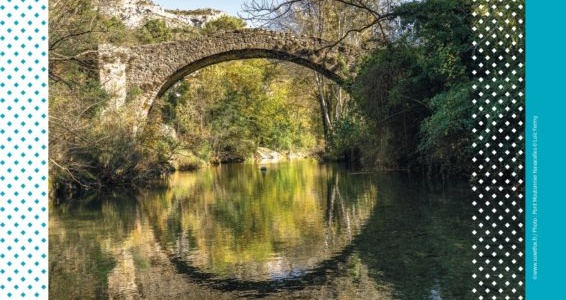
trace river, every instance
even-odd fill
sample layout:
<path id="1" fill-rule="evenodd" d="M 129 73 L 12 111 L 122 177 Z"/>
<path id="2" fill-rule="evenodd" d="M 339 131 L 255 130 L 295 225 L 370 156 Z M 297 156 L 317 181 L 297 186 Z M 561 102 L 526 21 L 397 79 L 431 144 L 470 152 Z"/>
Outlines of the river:
<path id="1" fill-rule="evenodd" d="M 432 190 L 415 178 L 393 173 L 366 173 L 353 171 L 339 165 L 320 165 L 310 159 L 269 164 L 264 172 L 255 164 L 232 164 L 206 168 L 194 172 L 174 173 L 164 185 L 134 191 L 108 192 L 76 199 L 51 201 L 49 215 L 49 294 L 51 300 L 90 299 L 235 299 L 241 298 L 284 299 L 356 299 L 459 300 L 472 299 L 472 195 L 466 186 Z"/>

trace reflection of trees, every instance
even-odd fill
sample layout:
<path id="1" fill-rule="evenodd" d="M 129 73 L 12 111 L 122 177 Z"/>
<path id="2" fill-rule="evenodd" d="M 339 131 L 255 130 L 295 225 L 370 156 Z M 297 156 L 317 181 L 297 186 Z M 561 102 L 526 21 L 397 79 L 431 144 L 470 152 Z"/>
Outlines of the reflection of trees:
<path id="1" fill-rule="evenodd" d="M 181 178 L 174 178 L 167 203 L 160 209 L 151 206 L 164 201 L 153 201 L 151 195 L 144 198 L 141 202 L 162 237 L 162 244 L 167 246 L 169 251 L 194 266 L 223 277 L 266 279 L 298 276 L 321 261 L 329 258 L 350 243 L 354 234 L 359 231 L 372 212 L 375 196 L 375 189 L 368 180 L 354 181 L 330 167 L 318 167 L 313 162 L 272 165 L 265 176 L 253 167 L 234 166 L 205 170 L 196 174 L 186 174 Z"/>
<path id="2" fill-rule="evenodd" d="M 50 206 L 49 234 L 49 295 L 51 299 L 104 299 L 108 297 L 108 277 L 119 263 L 114 255 L 114 249 L 128 239 L 131 230 L 137 219 L 131 197 L 108 199 L 114 197 L 110 196 L 91 197 Z"/>
<path id="3" fill-rule="evenodd" d="M 431 192 L 422 187 L 412 183 L 407 178 L 401 179 L 390 176 L 378 178 L 379 198 L 380 204 L 362 232 L 356 239 L 353 245 L 354 251 L 360 253 L 361 260 L 368 267 L 370 276 L 377 282 L 383 281 L 391 283 L 397 291 L 403 291 L 396 296 L 400 299 L 429 299 L 432 294 L 439 294 L 444 299 L 472 300 L 470 281 L 473 269 L 470 237 L 471 227 L 471 212 L 466 200 L 471 198 L 467 192 Z"/>
<path id="4" fill-rule="evenodd" d="M 49 239 L 49 299 L 97 299 L 97 297 L 104 298 L 107 292 L 106 276 L 114 266 L 114 262 L 112 257 L 100 249 L 99 241 L 91 235 L 87 234 L 81 234 L 65 227 L 62 223 L 50 218 L 49 224 L 50 228 L 50 233 L 55 231 L 58 234 L 50 234 Z"/>
<path id="5" fill-rule="evenodd" d="M 217 251 L 215 259 L 224 259 L 230 255 L 261 255 L 248 257 L 251 261 L 265 256 L 263 263 L 274 269 L 283 267 L 276 264 L 289 264 L 295 253 L 309 257 L 309 263 L 314 265 L 335 252 L 339 252 L 353 237 L 343 229 L 350 218 L 361 224 L 369 217 L 375 197 L 364 192 L 368 182 L 362 183 L 354 194 L 344 193 L 341 179 L 336 181 L 337 173 L 324 168 L 310 180 L 311 171 L 300 168 L 291 171 L 289 178 L 274 170 L 270 177 L 257 176 L 252 168 L 240 170 L 223 169 L 210 175 L 177 178 L 183 183 L 151 195 L 142 193 L 138 202 L 133 202 L 131 197 L 113 196 L 77 201 L 52 207 L 50 222 L 53 243 L 50 252 L 51 284 L 50 295 L 55 299 L 192 299 L 187 294 L 196 295 L 193 299 L 231 299 L 251 293 L 245 288 L 228 291 L 224 288 L 210 290 L 197 278 L 187 278 L 177 274 L 179 270 L 165 253 L 185 249 L 207 239 L 229 237 L 220 240 L 220 246 L 241 238 L 248 238 L 234 248 L 207 249 L 207 251 Z M 299 287 L 306 300 L 318 295 L 346 295 L 345 300 L 360 292 L 360 278 L 350 280 L 349 259 L 346 255 L 337 260 L 326 260 L 305 277 L 283 285 L 259 282 L 251 290 L 278 292 L 272 297 L 297 298 L 295 289 Z M 292 239 L 318 238 L 317 244 L 294 240 L 295 252 L 275 260 L 266 251 L 281 251 L 283 235 L 289 235 Z M 253 188 L 242 187 L 253 193 L 259 191 L 265 195 L 255 202 L 245 201 L 246 197 L 229 198 L 235 188 L 243 184 L 241 177 L 247 175 Z M 336 191 L 332 210 L 339 211 L 328 221 L 324 216 L 328 191 Z M 250 216 L 256 219 L 231 230 L 227 228 Z M 327 275 L 337 268 L 337 264 L 344 269 L 342 278 Z M 301 233 L 300 227 L 310 223 L 312 232 Z M 207 217 L 220 224 L 220 230 L 206 221 Z M 298 187 L 297 197 L 287 190 L 294 186 Z M 248 263 L 253 272 L 263 265 Z M 326 226 L 333 226 L 325 236 L 320 234 Z M 251 215 L 237 213 L 237 209 L 249 210 Z M 223 185 L 224 175 L 233 178 Z M 265 227 L 275 220 L 277 225 Z M 169 247 L 170 251 L 163 251 L 162 246 Z M 369 281 L 364 279 L 366 292 Z M 329 187 L 320 183 L 332 182 Z M 206 195 L 200 199 L 194 195 Z M 195 224 L 205 226 L 192 228 Z M 255 235 L 248 230 L 257 230 Z M 340 290 L 340 285 L 349 287 Z M 270 222 L 262 221 L 265 216 Z M 206 237 L 199 236 L 201 231 Z M 228 251 L 228 255 L 219 250 Z M 272 246 L 266 250 L 265 245 Z"/>
<path id="6" fill-rule="evenodd" d="M 325 245 L 328 247 L 343 247 L 351 242 L 363 227 L 367 221 L 367 213 L 373 213 L 374 201 L 377 197 L 377 191 L 375 185 L 369 182 L 369 177 L 360 177 L 339 172 L 335 169 L 330 169 L 331 175 L 326 178 L 326 204 L 324 212 L 324 225 Z M 363 186 L 363 193 L 359 193 L 360 186 Z"/>
<path id="7" fill-rule="evenodd" d="M 272 166 L 265 177 L 252 168 L 234 169 L 226 168 L 195 176 L 179 176 L 170 189 L 142 194 L 137 202 L 132 196 L 96 199 L 85 199 L 50 207 L 50 299 L 230 299 L 261 296 L 269 299 L 429 299 L 434 293 L 445 299 L 471 299 L 469 286 L 471 254 L 469 244 L 465 238 L 471 230 L 466 222 L 471 218 L 458 201 L 454 202 L 460 195 L 438 195 L 425 192 L 419 187 L 388 177 L 351 175 L 329 167 L 316 167 L 318 171 L 295 168 L 286 179 Z M 241 253 L 245 259 L 261 261 L 238 273 L 244 278 L 262 273 L 262 263 L 276 269 L 275 264 L 292 261 L 297 254 L 311 257 L 309 270 L 287 280 L 266 280 L 218 279 L 208 259 L 239 259 Z M 248 188 L 253 193 L 264 193 L 254 203 L 243 196 L 229 197 L 238 186 L 246 183 L 245 175 L 255 188 Z M 293 239 L 306 239 L 290 246 L 291 250 L 283 253 L 279 234 L 293 233 L 293 228 L 299 228 Z M 192 250 L 203 243 L 207 254 L 198 265 L 192 259 Z M 287 189 L 297 184 L 299 198 L 285 198 L 286 193 L 275 193 L 274 189 Z M 314 232 L 300 232 L 300 226 L 313 222 L 313 231 L 322 229 L 313 239 Z M 254 217 L 256 221 L 240 224 L 241 228 L 229 229 L 235 222 Z M 270 226 L 258 216 L 280 221 L 277 226 Z M 236 212 L 241 207 L 251 211 L 249 215 Z M 219 238 L 216 245 L 208 242 L 212 238 Z M 234 239 L 248 238 L 237 245 Z M 280 216 L 268 215 L 281 210 Z M 259 233 L 255 235 L 248 232 L 253 229 Z M 275 260 L 271 253 L 276 253 L 279 260 Z M 225 179 L 227 175 L 238 178 Z M 220 225 L 210 224 L 208 219 Z M 276 200 L 264 198 L 274 196 Z"/>

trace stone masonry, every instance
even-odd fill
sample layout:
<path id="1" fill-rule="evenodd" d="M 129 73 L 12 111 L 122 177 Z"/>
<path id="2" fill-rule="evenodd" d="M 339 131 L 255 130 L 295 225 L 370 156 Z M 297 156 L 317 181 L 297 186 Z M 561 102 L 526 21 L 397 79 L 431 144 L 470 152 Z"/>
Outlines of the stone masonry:
<path id="1" fill-rule="evenodd" d="M 136 107 L 140 108 L 139 115 L 145 117 L 154 100 L 159 97 L 175 83 L 187 75 L 207 66 L 231 60 L 257 58 L 265 58 L 289 61 L 311 68 L 347 88 L 347 82 L 362 54 L 361 50 L 342 44 L 335 45 L 323 40 L 283 32 L 258 29 L 245 29 L 229 32 L 222 32 L 189 40 L 145 45 L 133 47 L 117 47 L 110 45 L 100 45 L 98 55 L 100 79 L 103 87 L 116 97 L 111 107 L 116 108 L 122 106 L 129 91 L 137 90 L 138 94 Z"/>

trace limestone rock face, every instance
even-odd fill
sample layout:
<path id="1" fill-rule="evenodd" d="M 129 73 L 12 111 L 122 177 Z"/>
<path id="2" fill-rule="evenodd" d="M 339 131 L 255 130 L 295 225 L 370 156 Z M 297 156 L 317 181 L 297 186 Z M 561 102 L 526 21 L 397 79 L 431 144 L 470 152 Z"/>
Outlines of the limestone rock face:
<path id="1" fill-rule="evenodd" d="M 167 25 L 172 28 L 187 26 L 202 27 L 208 22 L 212 21 L 227 14 L 221 11 L 210 9 L 202 9 L 197 11 L 167 10 L 149 0 L 98 0 L 95 3 L 101 12 L 107 15 L 119 18 L 128 28 L 135 28 L 143 26 L 148 20 L 160 19 L 166 22 Z"/>

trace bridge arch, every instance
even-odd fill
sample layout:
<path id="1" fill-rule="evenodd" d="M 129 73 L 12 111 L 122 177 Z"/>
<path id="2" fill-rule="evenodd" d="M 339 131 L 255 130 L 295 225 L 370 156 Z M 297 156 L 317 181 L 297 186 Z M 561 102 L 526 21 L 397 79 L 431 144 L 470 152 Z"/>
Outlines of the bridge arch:
<path id="1" fill-rule="evenodd" d="M 155 100 L 171 87 L 176 82 L 191 73 L 210 65 L 233 60 L 259 58 L 265 58 L 289 61 L 312 69 L 331 79 L 347 89 L 347 82 L 362 54 L 362 50 L 343 44 L 335 45 L 328 41 L 284 32 L 256 29 L 244 29 L 235 31 L 222 32 L 189 40 L 137 46 L 133 47 L 116 47 L 112 45 L 100 45 L 98 53 L 99 75 L 103 87 L 114 96 L 110 109 L 121 107 L 125 102 L 129 91 L 136 90 L 138 95 L 135 100 L 139 115 L 145 117 Z"/>

